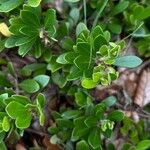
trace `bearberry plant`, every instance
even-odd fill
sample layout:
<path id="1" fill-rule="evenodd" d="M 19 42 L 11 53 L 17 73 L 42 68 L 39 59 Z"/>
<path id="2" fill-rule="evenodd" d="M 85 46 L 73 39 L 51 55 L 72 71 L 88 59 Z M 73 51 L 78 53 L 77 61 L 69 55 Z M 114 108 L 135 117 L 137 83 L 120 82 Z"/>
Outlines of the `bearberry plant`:
<path id="1" fill-rule="evenodd" d="M 136 55 L 129 52 L 127 43 L 129 39 L 133 41 L 133 46 L 137 47 L 140 55 L 149 56 L 149 24 L 150 8 L 148 5 L 150 2 L 133 0 L 119 0 L 115 1 L 109 0 L 54 0 L 0 0 L 0 50 L 1 54 L 0 59 L 0 144 L 3 149 L 7 149 L 7 141 L 15 134 L 20 138 L 24 136 L 29 128 L 33 129 L 35 121 L 43 130 L 44 134 L 50 136 L 50 144 L 58 145 L 60 149 L 75 150 L 115 150 L 115 144 L 113 141 L 120 137 L 114 136 L 118 131 L 122 137 L 128 137 L 128 140 L 122 144 L 122 150 L 144 150 L 150 147 L 149 135 L 144 131 L 144 122 L 135 123 L 132 119 L 126 116 L 126 112 L 120 105 L 119 100 L 116 95 L 108 95 L 103 99 L 97 100 L 93 93 L 99 87 L 103 88 L 108 87 L 119 78 L 120 74 L 119 68 L 125 68 L 130 69 L 138 67 L 142 63 L 142 59 Z M 57 99 L 55 102 L 57 105 L 55 109 L 48 108 L 52 100 L 50 93 L 54 92 Z M 140 130 L 135 130 L 137 126 Z"/>

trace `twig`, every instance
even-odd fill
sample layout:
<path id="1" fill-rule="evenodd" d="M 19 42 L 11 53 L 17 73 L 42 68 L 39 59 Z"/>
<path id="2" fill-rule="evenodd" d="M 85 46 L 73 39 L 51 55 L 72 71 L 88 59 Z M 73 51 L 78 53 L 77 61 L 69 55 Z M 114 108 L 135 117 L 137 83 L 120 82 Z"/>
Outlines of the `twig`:
<path id="1" fill-rule="evenodd" d="M 127 39 L 140 29 L 144 23 L 143 21 L 133 32 L 124 38 L 121 40 L 123 40 Z"/>
<path id="2" fill-rule="evenodd" d="M 87 14 L 86 10 L 87 12 L 86 7 L 86 0 L 83 0 L 84 12 L 84 22 L 86 26 L 87 24 L 87 19 L 86 21 L 87 15 Z"/>
<path id="3" fill-rule="evenodd" d="M 105 8 L 108 1 L 109 0 L 104 0 L 101 7 L 100 8 L 100 9 L 93 23 L 92 29 L 93 28 L 96 26 L 96 25 L 101 14 L 104 9 Z"/>
<path id="4" fill-rule="evenodd" d="M 41 132 L 34 130 L 30 128 L 25 129 L 26 132 L 32 133 L 42 136 L 48 136 L 49 138 L 49 135 L 43 132 Z"/>

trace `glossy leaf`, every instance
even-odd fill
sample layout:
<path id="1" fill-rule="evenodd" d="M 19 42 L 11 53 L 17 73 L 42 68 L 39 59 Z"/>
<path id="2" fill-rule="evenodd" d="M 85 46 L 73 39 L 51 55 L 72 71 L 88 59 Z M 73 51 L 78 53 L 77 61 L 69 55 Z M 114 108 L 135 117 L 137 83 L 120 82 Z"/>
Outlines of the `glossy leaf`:
<path id="1" fill-rule="evenodd" d="M 32 120 L 31 114 L 25 106 L 17 102 L 13 101 L 11 102 L 7 105 L 6 110 L 7 114 L 13 119 L 16 119 L 15 123 L 18 128 L 25 128 L 29 127 L 29 126 L 31 122 L 31 118 Z"/>
<path id="2" fill-rule="evenodd" d="M 29 93 L 33 93 L 37 92 L 40 88 L 39 84 L 34 80 L 32 79 L 29 79 L 25 80 L 20 83 L 20 87 L 25 91 Z"/>
<path id="3" fill-rule="evenodd" d="M 76 32 L 76 36 L 78 36 L 82 31 L 87 30 L 87 28 L 85 24 L 81 22 L 77 25 Z"/>
<path id="4" fill-rule="evenodd" d="M 8 0 L 1 3 L 0 1 L 0 12 L 8 12 L 14 9 L 19 6 L 19 5 L 23 3 L 23 0 Z"/>
<path id="5" fill-rule="evenodd" d="M 128 7 L 129 3 L 128 1 L 120 1 L 112 10 L 111 14 L 110 12 L 111 16 L 117 15 L 117 14 L 122 12 Z"/>
<path id="6" fill-rule="evenodd" d="M 150 140 L 144 140 L 142 141 L 141 141 L 137 144 L 136 149 L 137 150 L 145 150 L 149 148 L 150 146 Z"/>
<path id="7" fill-rule="evenodd" d="M 85 140 L 83 140 L 79 141 L 76 145 L 76 150 L 89 150 L 90 149 L 89 146 Z"/>
<path id="8" fill-rule="evenodd" d="M 87 79 L 83 79 L 82 82 L 82 86 L 87 89 L 91 89 L 96 87 L 97 86 L 97 82 L 95 82 L 91 79 L 85 78 Z"/>
<path id="9" fill-rule="evenodd" d="M 73 119 L 77 117 L 81 114 L 81 111 L 79 110 L 71 110 L 64 112 L 62 115 L 63 118 L 69 119 Z"/>
<path id="10" fill-rule="evenodd" d="M 54 9 L 50 9 L 46 12 L 46 16 L 44 22 L 45 28 L 47 29 L 55 25 L 56 23 L 56 13 Z"/>
<path id="11" fill-rule="evenodd" d="M 5 116 L 3 119 L 2 126 L 4 131 L 7 132 L 9 131 L 10 127 L 10 125 L 8 117 Z"/>
<path id="12" fill-rule="evenodd" d="M 42 0 L 28 0 L 28 4 L 33 7 L 37 7 L 40 3 Z"/>
<path id="13" fill-rule="evenodd" d="M 91 130 L 88 138 L 88 142 L 93 149 L 95 149 L 99 147 L 100 147 L 100 133 L 98 128 L 93 128 L 95 129 Z"/>
<path id="14" fill-rule="evenodd" d="M 108 115 L 108 119 L 110 119 L 112 121 L 119 121 L 123 120 L 124 116 L 124 113 L 120 110 L 116 110 L 112 112 Z"/>
<path id="15" fill-rule="evenodd" d="M 43 89 L 46 85 L 47 87 L 48 82 L 49 84 L 50 77 L 46 75 L 39 75 L 35 77 L 34 76 L 34 80 L 36 80 L 41 86 Z"/>

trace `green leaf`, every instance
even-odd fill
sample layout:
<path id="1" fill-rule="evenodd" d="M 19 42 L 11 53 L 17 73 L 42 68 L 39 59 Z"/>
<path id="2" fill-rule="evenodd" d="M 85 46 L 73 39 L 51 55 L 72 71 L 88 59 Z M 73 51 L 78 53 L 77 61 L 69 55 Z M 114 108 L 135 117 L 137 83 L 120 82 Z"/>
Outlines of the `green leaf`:
<path id="1" fill-rule="evenodd" d="M 92 35 L 94 39 L 100 35 L 102 35 L 103 37 L 104 33 L 101 27 L 101 26 L 98 25 L 92 30 L 91 35 Z"/>
<path id="2" fill-rule="evenodd" d="M 40 20 L 38 16 L 33 12 L 26 10 L 22 10 L 20 14 L 22 21 L 27 25 L 29 25 L 34 28 L 39 28 L 40 26 Z"/>
<path id="3" fill-rule="evenodd" d="M 94 51 L 95 49 L 94 54 L 97 52 L 95 51 L 97 51 L 101 48 L 101 46 L 106 45 L 107 45 L 108 42 L 107 41 L 104 36 L 100 35 L 98 35 L 94 40 Z M 93 56 L 95 57 L 95 55 Z"/>
<path id="4" fill-rule="evenodd" d="M 22 113 L 26 112 L 26 110 L 25 106 L 17 102 L 13 101 L 11 102 L 7 105 L 6 110 L 7 114 L 13 119 L 15 119 L 20 116 L 22 116 Z"/>
<path id="5" fill-rule="evenodd" d="M 53 72 L 51 73 L 53 73 L 62 68 L 62 65 L 56 62 L 57 57 L 55 56 L 53 56 L 50 61 L 48 65 L 47 64 L 47 69 L 51 71 Z"/>
<path id="6" fill-rule="evenodd" d="M 124 116 L 124 115 L 123 111 L 119 110 L 116 110 L 112 112 L 108 115 L 108 119 L 112 121 L 117 121 L 118 122 L 122 120 L 123 120 Z"/>
<path id="7" fill-rule="evenodd" d="M 40 70 L 46 70 L 46 64 L 42 63 L 32 63 L 34 64 L 25 65 L 21 70 L 21 72 L 23 75 L 25 74 L 25 76 L 30 76 L 32 72 L 40 72 Z M 23 73 L 24 73 L 24 74 L 23 74 Z"/>
<path id="8" fill-rule="evenodd" d="M 59 131 L 60 130 L 56 127 L 50 126 L 48 129 L 48 133 L 53 134 L 57 134 Z"/>
<path id="9" fill-rule="evenodd" d="M 30 104 L 31 103 L 30 99 L 24 96 L 20 95 L 12 95 L 12 96 L 6 99 L 5 102 L 7 104 L 11 102 L 11 101 L 15 101 L 24 105 Z"/>
<path id="10" fill-rule="evenodd" d="M 36 102 L 39 113 L 39 117 L 40 125 L 43 126 L 44 124 L 45 118 L 44 114 L 43 109 L 45 102 L 45 96 L 41 93 L 39 94 L 38 95 L 36 99 Z"/>
<path id="11" fill-rule="evenodd" d="M 15 77 L 16 77 L 16 75 L 14 67 L 12 62 L 8 62 L 7 66 L 10 73 Z"/>
<path id="12" fill-rule="evenodd" d="M 126 143 L 124 144 L 123 145 L 121 150 L 132 150 L 131 146 L 132 148 L 132 144 Z M 133 150 L 135 150 L 134 147 Z"/>
<path id="13" fill-rule="evenodd" d="M 65 53 L 65 58 L 64 58 L 69 64 L 73 64 L 74 60 L 77 56 L 78 55 L 74 52 L 69 52 Z"/>
<path id="14" fill-rule="evenodd" d="M 3 73 L 3 72 L 0 71 L 0 86 L 6 87 L 10 87 L 11 85 L 12 84 L 8 81 Z"/>
<path id="15" fill-rule="evenodd" d="M 37 7 L 40 3 L 42 0 L 28 0 L 28 4 L 33 7 Z"/>
<path id="16" fill-rule="evenodd" d="M 129 68 L 133 68 L 139 66 L 142 62 L 142 61 L 139 57 L 135 56 L 124 56 L 116 58 L 114 65 L 116 66 Z"/>
<path id="17" fill-rule="evenodd" d="M 109 97 L 103 100 L 102 103 L 106 105 L 105 106 L 109 107 L 114 105 L 115 104 L 117 100 L 116 97 L 112 96 L 109 96 Z"/>
<path id="18" fill-rule="evenodd" d="M 26 44 L 27 44 L 33 41 L 33 39 L 35 38 L 31 37 L 32 38 L 28 37 L 24 36 L 26 37 L 22 37 L 17 40 L 15 44 L 15 46 L 20 46 Z"/>
<path id="19" fill-rule="evenodd" d="M 5 116 L 3 119 L 2 126 L 4 131 L 7 132 L 10 130 L 10 125 L 8 117 Z"/>
<path id="20" fill-rule="evenodd" d="M 14 36 L 9 37 L 6 41 L 5 44 L 6 49 L 7 48 L 10 48 L 15 47 L 15 42 L 16 44 L 17 38 Z"/>
<path id="21" fill-rule="evenodd" d="M 63 113 L 62 112 L 62 117 L 66 119 L 73 119 L 77 117 L 81 114 L 81 111 L 77 110 L 70 110 L 68 111 L 67 111 Z"/>
<path id="22" fill-rule="evenodd" d="M 73 122 L 67 119 L 62 119 L 58 118 L 60 119 L 56 119 L 56 122 L 59 128 L 71 128 L 72 130 L 73 126 Z"/>
<path id="23" fill-rule="evenodd" d="M 89 150 L 90 149 L 89 146 L 85 140 L 80 140 L 82 141 L 77 142 L 76 146 L 76 150 Z"/>
<path id="24" fill-rule="evenodd" d="M 119 34 L 120 34 L 122 30 L 122 26 L 120 24 L 114 23 L 112 23 L 108 25 L 108 27 L 112 33 Z"/>
<path id="25" fill-rule="evenodd" d="M 23 0 L 6 0 L 8 1 L 0 2 L 0 12 L 8 12 L 14 9 L 23 3 Z"/>
<path id="26" fill-rule="evenodd" d="M 5 93 L 0 95 L 0 100 L 1 102 L 8 98 L 8 93 Z"/>
<path id="27" fill-rule="evenodd" d="M 81 84 L 83 85 L 81 86 L 87 89 L 91 89 L 96 87 L 97 86 L 97 82 L 95 82 L 91 79 L 90 79 L 87 78 L 83 79 Z"/>
<path id="28" fill-rule="evenodd" d="M 92 74 L 92 78 L 94 82 L 99 82 L 102 76 L 100 72 L 96 72 Z"/>
<path id="29" fill-rule="evenodd" d="M 137 150 L 147 150 L 150 146 L 150 140 L 145 140 L 141 141 L 137 144 L 136 149 Z"/>
<path id="30" fill-rule="evenodd" d="M 80 12 L 78 8 L 73 8 L 70 13 L 71 14 L 69 14 L 71 18 L 74 22 L 75 25 L 78 21 L 79 19 Z"/>
<path id="31" fill-rule="evenodd" d="M 106 110 L 106 105 L 102 103 L 96 105 L 94 111 L 95 109 L 95 112 L 96 116 L 101 117 L 103 116 Z"/>
<path id="32" fill-rule="evenodd" d="M 67 60 L 65 58 L 68 53 L 64 53 L 64 54 L 59 55 L 57 59 L 56 60 L 57 63 L 62 64 L 68 64 Z"/>
<path id="33" fill-rule="evenodd" d="M 70 70 L 70 72 L 68 76 L 67 77 L 68 82 L 69 81 L 76 80 L 83 75 L 83 74 L 82 70 L 78 70 L 80 69 L 75 66 L 72 66 Z"/>
<path id="34" fill-rule="evenodd" d="M 1 143 L 0 141 L 0 146 L 2 150 L 7 150 L 7 147 L 4 141 L 2 141 Z"/>
<path id="35" fill-rule="evenodd" d="M 5 46 L 6 39 L 2 40 L 1 38 L 0 43 L 0 52 L 2 52 L 4 50 Z"/>
<path id="36" fill-rule="evenodd" d="M 18 54 L 24 57 L 31 49 L 36 39 L 34 38 L 28 43 L 24 44 L 20 46 L 18 50 Z"/>
<path id="37" fill-rule="evenodd" d="M 39 119 L 41 127 L 42 126 L 44 126 L 44 124 L 45 118 L 44 113 L 40 113 Z"/>
<path id="38" fill-rule="evenodd" d="M 17 128 L 22 128 L 20 129 L 28 128 L 30 126 L 32 117 L 31 114 L 30 114 L 26 112 L 21 112 L 23 113 L 22 117 L 17 118 L 15 123 Z"/>
<path id="39" fill-rule="evenodd" d="M 93 127 L 97 125 L 98 121 L 99 121 L 97 117 L 93 116 L 90 116 L 86 118 L 84 122 L 87 126 L 88 127 Z"/>
<path id="40" fill-rule="evenodd" d="M 86 127 L 86 125 L 82 124 L 80 126 L 76 126 L 73 130 L 72 132 L 71 141 L 76 141 L 81 137 L 85 135 L 89 132 L 89 128 Z"/>
<path id="41" fill-rule="evenodd" d="M 39 33 L 39 32 L 36 28 L 32 30 L 31 31 L 31 27 L 27 25 L 22 26 L 19 30 L 20 32 L 20 33 L 24 34 L 26 36 L 31 37 L 35 37 L 36 36 L 37 37 Z M 12 29 L 12 26 L 11 27 Z"/>
<path id="42" fill-rule="evenodd" d="M 73 3 L 81 1 L 79 0 L 64 0 L 64 1 Z"/>
<path id="43" fill-rule="evenodd" d="M 6 136 L 6 132 L 1 132 L 0 135 L 0 143 L 3 143 L 4 139 Z M 1 145 L 0 147 L 2 148 Z M 4 148 L 4 150 L 5 150 L 5 149 Z M 7 149 L 6 148 L 6 150 L 7 150 Z"/>
<path id="44" fill-rule="evenodd" d="M 45 75 L 39 75 L 35 77 L 34 76 L 34 80 L 38 82 L 41 86 L 42 88 L 46 87 L 49 82 L 50 78 L 49 76 Z"/>
<path id="45" fill-rule="evenodd" d="M 112 16 L 116 15 L 122 12 L 128 7 L 129 3 L 128 1 L 120 1 L 112 10 L 110 14 Z"/>
<path id="46" fill-rule="evenodd" d="M 39 84 L 34 80 L 32 79 L 28 79 L 23 81 L 18 85 L 23 89 L 23 90 L 29 93 L 33 93 L 37 92 L 40 88 Z"/>
<path id="47" fill-rule="evenodd" d="M 80 92 L 75 93 L 75 100 L 77 104 L 77 105 L 81 106 L 85 106 L 87 103 L 87 98 L 86 100 L 87 97 L 84 93 L 79 91 Z"/>
<path id="48" fill-rule="evenodd" d="M 62 45 L 62 48 L 68 51 L 73 49 L 74 42 L 73 41 L 70 37 L 67 37 L 61 41 Z"/>
<path id="49" fill-rule="evenodd" d="M 95 149 L 99 147 L 100 147 L 100 133 L 98 128 L 93 128 L 90 132 L 88 139 L 88 143 L 90 144 L 93 149 Z"/>
<path id="50" fill-rule="evenodd" d="M 48 11 L 47 9 L 46 16 L 44 21 L 44 25 L 46 29 L 48 29 L 55 25 L 56 23 L 56 11 L 53 9 L 49 9 Z"/>
<path id="51" fill-rule="evenodd" d="M 30 113 L 26 107 L 25 109 L 25 106 L 17 102 L 13 101 L 11 102 L 7 105 L 6 110 L 7 113 L 12 119 L 16 119 L 15 123 L 18 128 L 26 128 L 30 126 L 31 120 L 32 119 L 31 112 Z"/>
<path id="52" fill-rule="evenodd" d="M 143 20 L 149 17 L 150 15 L 150 6 L 146 7 L 143 11 L 140 12 L 142 13 L 138 12 L 139 14 L 137 17 L 137 19 Z"/>
<path id="53" fill-rule="evenodd" d="M 52 79 L 55 84 L 56 84 L 61 88 L 62 88 L 66 85 L 67 81 L 65 76 L 64 75 L 59 73 L 60 72 L 56 72 L 52 74 Z"/>
<path id="54" fill-rule="evenodd" d="M 92 62 L 92 55 L 93 53 L 92 48 L 90 44 L 85 42 L 81 42 L 83 43 L 77 43 L 77 49 L 79 53 L 79 57 L 78 55 L 74 61 L 74 63 L 76 66 L 77 67 L 82 70 L 86 70 L 89 69 Z"/>
<path id="55" fill-rule="evenodd" d="M 36 98 L 36 102 L 38 107 L 43 108 L 45 103 L 45 96 L 41 93 L 40 92 Z"/>
<path id="56" fill-rule="evenodd" d="M 78 37 L 81 32 L 85 30 L 88 30 L 85 24 L 81 22 L 77 25 L 76 30 L 76 36 Z"/>

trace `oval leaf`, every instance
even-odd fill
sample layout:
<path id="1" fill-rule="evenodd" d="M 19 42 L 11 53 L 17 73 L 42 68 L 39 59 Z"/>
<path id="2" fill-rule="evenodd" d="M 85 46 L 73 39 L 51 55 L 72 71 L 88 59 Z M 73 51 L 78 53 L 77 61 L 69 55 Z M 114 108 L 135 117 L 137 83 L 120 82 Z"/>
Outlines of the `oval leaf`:
<path id="1" fill-rule="evenodd" d="M 24 81 L 20 83 L 20 87 L 25 91 L 29 93 L 33 93 L 37 92 L 40 88 L 39 84 L 34 80 L 32 79 L 26 79 L 28 80 L 24 80 Z"/>
<path id="2" fill-rule="evenodd" d="M 100 133 L 98 129 L 96 128 L 92 130 L 91 131 L 88 138 L 88 143 L 90 144 L 93 149 L 95 149 L 99 147 L 100 147 Z"/>
<path id="3" fill-rule="evenodd" d="M 112 112 L 108 115 L 108 119 L 112 121 L 117 121 L 117 122 L 122 120 L 124 118 L 124 114 L 123 111 L 119 110 L 116 110 Z"/>
<path id="4" fill-rule="evenodd" d="M 89 150 L 89 146 L 86 141 L 83 140 L 79 141 L 76 145 L 76 150 Z"/>
<path id="5" fill-rule="evenodd" d="M 76 32 L 76 36 L 78 36 L 82 31 L 87 30 L 88 30 L 85 24 L 81 22 L 77 25 Z"/>
<path id="6" fill-rule="evenodd" d="M 145 150 L 149 148 L 150 146 L 150 140 L 144 140 L 142 141 L 141 141 L 137 144 L 136 149 L 137 150 Z"/>
<path id="7" fill-rule="evenodd" d="M 142 62 L 142 61 L 139 57 L 135 56 L 124 56 L 116 58 L 114 65 L 121 67 L 129 68 L 133 68 L 139 66 Z"/>
<path id="8" fill-rule="evenodd" d="M 33 7 L 36 7 L 40 4 L 41 0 L 28 0 L 28 4 Z"/>
<path id="9" fill-rule="evenodd" d="M 96 87 L 97 83 L 98 82 L 95 82 L 91 79 L 85 78 L 87 79 L 82 80 L 82 86 L 87 89 L 91 89 L 95 87 Z"/>

